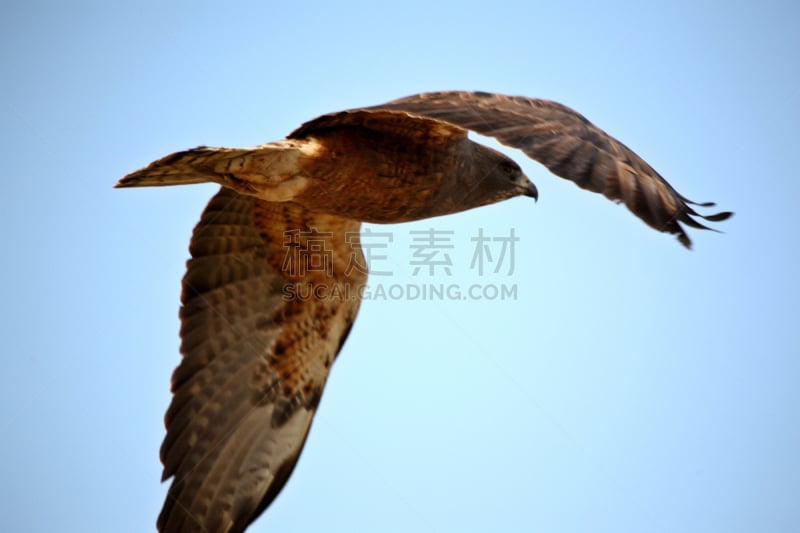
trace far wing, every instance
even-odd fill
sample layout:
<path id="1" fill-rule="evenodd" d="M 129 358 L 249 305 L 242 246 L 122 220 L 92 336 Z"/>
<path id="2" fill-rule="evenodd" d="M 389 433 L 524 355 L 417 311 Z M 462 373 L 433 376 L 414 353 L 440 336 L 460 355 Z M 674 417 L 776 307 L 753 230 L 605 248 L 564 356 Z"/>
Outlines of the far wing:
<path id="1" fill-rule="evenodd" d="M 725 212 L 709 215 L 700 215 L 689 204 L 711 207 L 713 203 L 696 204 L 680 194 L 657 172 L 634 152 L 570 108 L 552 101 L 480 92 L 445 91 L 418 94 L 369 108 L 399 111 L 443 121 L 495 138 L 502 143 L 521 150 L 559 176 L 570 180 L 585 189 L 603 194 L 611 200 L 622 201 L 636 215 L 656 230 L 677 235 L 681 243 L 690 248 L 691 242 L 680 223 L 696 228 L 708 229 L 692 217 L 700 217 L 710 221 L 723 221 L 733 213 Z"/>
<path id="2" fill-rule="evenodd" d="M 364 284 L 366 275 L 354 267 L 345 275 L 349 262 L 364 265 L 357 234 L 360 223 L 310 214 L 294 203 L 268 203 L 223 188 L 210 201 L 194 231 L 183 286 L 181 315 L 182 361 L 172 377 L 173 399 L 165 418 L 167 433 L 161 451 L 165 478 L 174 478 L 157 524 L 162 533 L 201 531 L 205 533 L 241 532 L 273 501 L 287 480 L 299 456 L 332 363 L 347 336 L 359 308 L 359 287 Z M 308 254 L 321 249 L 317 264 Z"/>

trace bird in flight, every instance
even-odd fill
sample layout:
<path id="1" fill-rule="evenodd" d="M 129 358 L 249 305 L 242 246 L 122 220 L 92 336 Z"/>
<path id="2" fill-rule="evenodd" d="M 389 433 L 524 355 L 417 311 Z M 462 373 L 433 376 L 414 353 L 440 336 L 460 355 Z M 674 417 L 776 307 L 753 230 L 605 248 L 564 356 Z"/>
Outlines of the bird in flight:
<path id="1" fill-rule="evenodd" d="M 231 533 L 244 531 L 277 497 L 298 460 L 330 369 L 356 318 L 367 273 L 358 235 L 362 222 L 397 223 L 454 213 L 519 196 L 537 197 L 537 189 L 514 161 L 502 153 L 468 139 L 468 130 L 497 139 L 500 143 L 520 150 L 559 176 L 626 206 L 653 229 L 675 235 L 686 248 L 692 245 L 684 227 L 707 229 L 698 219 L 716 222 L 729 218 L 730 211 L 701 216 L 692 206 L 711 207 L 712 203 L 696 204 L 680 194 L 638 155 L 573 110 L 553 101 L 480 92 L 449 91 L 418 94 L 375 106 L 327 114 L 303 124 L 283 140 L 245 149 L 200 147 L 168 155 L 121 179 L 115 187 L 159 186 L 214 182 L 222 186 L 209 202 L 193 232 L 181 298 L 181 361 L 171 379 L 173 398 L 165 416 L 166 436 L 161 448 L 164 480 L 173 479 L 157 523 L 160 533 Z M 313 263 L 323 249 L 331 260 L 321 269 Z"/>

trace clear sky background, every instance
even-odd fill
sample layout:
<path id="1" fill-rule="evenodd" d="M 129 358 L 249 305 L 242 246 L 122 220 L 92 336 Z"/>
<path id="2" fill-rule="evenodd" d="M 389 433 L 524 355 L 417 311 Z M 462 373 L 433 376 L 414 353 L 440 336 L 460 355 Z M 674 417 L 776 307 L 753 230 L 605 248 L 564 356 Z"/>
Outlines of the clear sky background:
<path id="1" fill-rule="evenodd" d="M 520 153 L 513 154 L 541 190 L 538 204 L 524 198 L 432 221 L 371 229 L 395 235 L 382 266 L 394 272 L 380 284 L 517 284 L 517 300 L 367 300 L 333 371 L 301 461 L 284 492 L 250 531 L 792 532 L 800 528 L 800 338 L 798 126 L 800 116 L 798 7 L 794 2 L 402 2 L 96 3 L 5 1 L 0 9 L 0 149 L 4 171 L 0 227 L 3 242 L 0 399 L 0 530 L 12 532 L 152 532 L 165 492 L 158 459 L 171 370 L 179 363 L 177 307 L 190 232 L 215 186 L 113 190 L 116 179 L 167 153 L 198 145 L 247 146 L 281 138 L 302 122 L 322 113 L 376 103 L 426 90 L 471 89 L 550 98 L 573 107 L 642 155 L 684 195 L 737 212 L 718 233 L 693 231 L 694 251 L 650 229 L 619 206 L 556 178 Z M 452 275 L 413 276 L 409 230 L 452 230 Z M 514 273 L 469 269 L 473 237 L 480 227 L 488 237 L 517 233 Z"/>

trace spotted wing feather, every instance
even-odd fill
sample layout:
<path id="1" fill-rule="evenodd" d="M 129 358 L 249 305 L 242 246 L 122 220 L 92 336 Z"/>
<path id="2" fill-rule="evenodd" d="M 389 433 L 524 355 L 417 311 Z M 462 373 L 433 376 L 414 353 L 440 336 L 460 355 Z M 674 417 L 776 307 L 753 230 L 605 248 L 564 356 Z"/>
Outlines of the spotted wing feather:
<path id="1" fill-rule="evenodd" d="M 333 219 L 319 220 L 294 203 L 272 204 L 222 188 L 210 201 L 194 231 L 183 286 L 181 315 L 182 361 L 174 373 L 172 384 L 174 397 L 166 415 L 167 434 L 161 450 L 165 478 L 174 478 L 157 524 L 162 533 L 202 532 L 206 533 L 241 532 L 272 502 L 290 475 L 303 446 L 330 367 L 356 315 L 359 300 L 298 298 L 300 284 L 363 284 L 365 278 L 357 270 L 345 277 L 343 259 L 352 254 L 362 255 L 357 240 L 345 243 L 344 233 L 358 232 L 358 223 Z M 287 252 L 285 236 L 313 232 L 316 222 L 326 230 L 326 245 L 335 261 L 329 273 L 302 272 L 286 263 Z M 292 252 L 302 251 L 303 241 L 294 238 Z"/>

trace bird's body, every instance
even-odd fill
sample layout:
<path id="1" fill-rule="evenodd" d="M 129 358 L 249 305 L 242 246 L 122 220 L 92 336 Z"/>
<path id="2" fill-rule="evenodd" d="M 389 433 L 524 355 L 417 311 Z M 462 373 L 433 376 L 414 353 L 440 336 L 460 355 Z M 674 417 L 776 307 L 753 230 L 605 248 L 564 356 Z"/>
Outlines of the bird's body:
<path id="1" fill-rule="evenodd" d="M 354 322 L 368 273 L 359 240 L 361 222 L 394 223 L 445 215 L 523 195 L 536 197 L 536 189 L 511 158 L 467 138 L 467 128 L 488 135 L 524 152 L 580 186 L 621 202 L 653 228 L 675 234 L 686 247 L 691 243 L 680 223 L 701 228 L 691 204 L 635 153 L 567 107 L 548 101 L 483 93 L 445 92 L 415 95 L 379 106 L 324 115 L 303 125 L 285 139 L 248 149 L 200 148 L 171 154 L 120 180 L 120 187 L 187 184 L 213 181 L 224 186 L 210 201 L 193 233 L 182 294 L 181 329 L 183 359 L 172 377 L 173 400 L 166 415 L 167 434 L 161 450 L 165 479 L 174 478 L 157 526 L 162 533 L 190 532 L 227 533 L 243 531 L 278 495 L 298 459 L 329 371 Z M 702 217 L 714 221 L 726 219 L 730 212 Z"/>
<path id="2" fill-rule="evenodd" d="M 363 110 L 329 115 L 308 123 L 290 135 L 288 139 L 247 149 L 226 149 L 202 147 L 170 155 L 121 181 L 123 186 L 168 185 L 215 181 L 238 192 L 273 202 L 293 201 L 316 213 L 324 213 L 364 222 L 397 223 L 453 213 L 507 198 L 511 191 L 535 196 L 536 191 L 515 163 L 503 154 L 468 139 L 466 130 L 435 120 L 419 118 L 413 121 L 414 128 L 407 127 L 408 115 L 402 113 Z M 500 174 L 500 180 L 491 179 L 494 172 Z M 478 184 L 474 190 L 469 190 L 472 183 Z"/>

